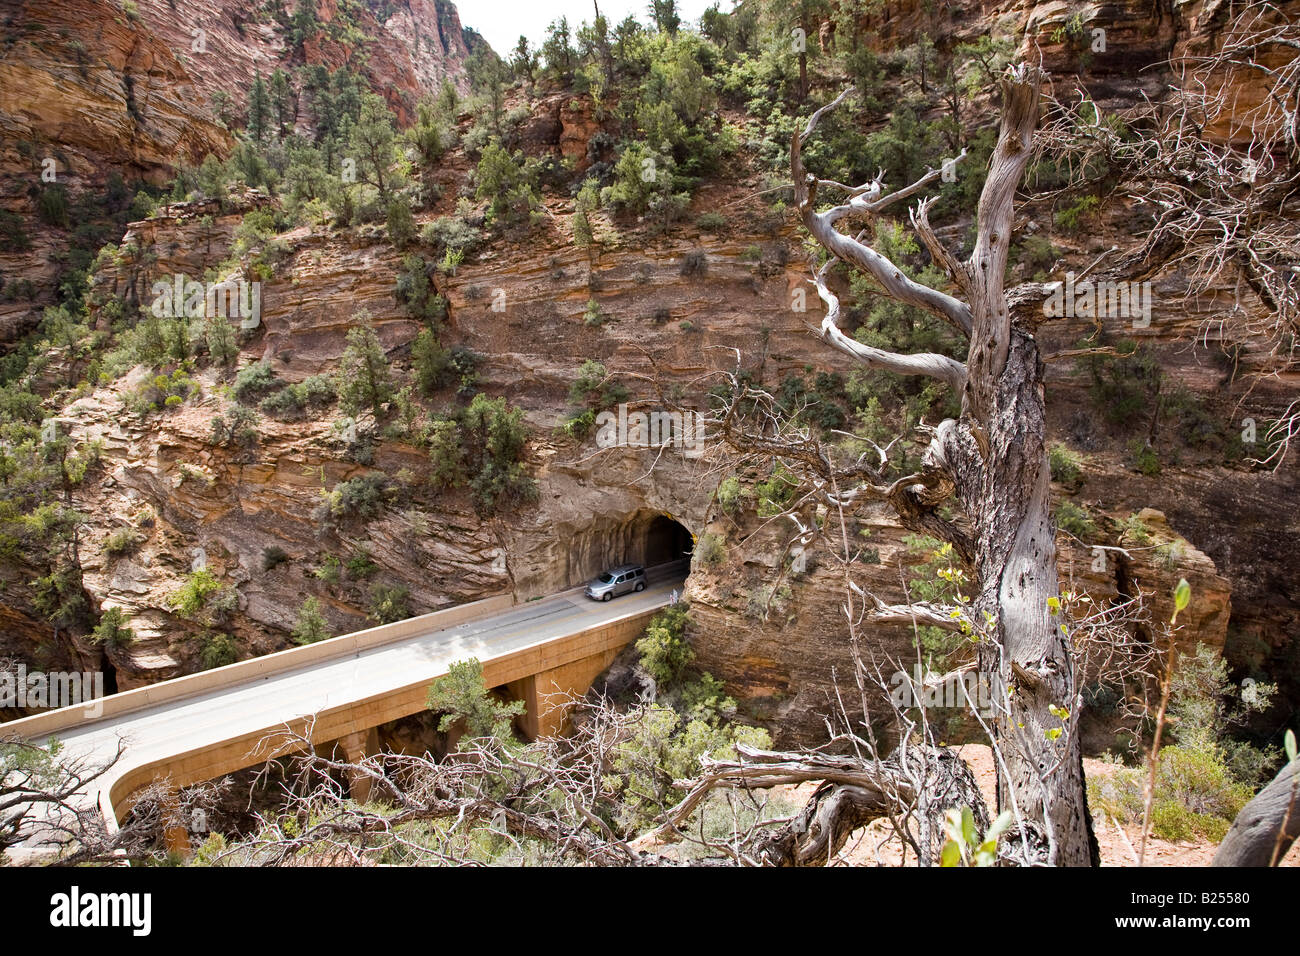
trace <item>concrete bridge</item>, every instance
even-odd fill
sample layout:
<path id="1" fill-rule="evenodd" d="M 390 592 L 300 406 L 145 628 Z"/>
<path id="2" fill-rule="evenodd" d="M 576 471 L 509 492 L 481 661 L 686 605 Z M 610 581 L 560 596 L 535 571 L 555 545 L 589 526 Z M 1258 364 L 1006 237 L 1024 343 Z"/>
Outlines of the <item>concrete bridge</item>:
<path id="1" fill-rule="evenodd" d="M 130 808 L 130 794 L 160 778 L 179 788 L 260 764 L 287 751 L 266 746 L 272 736 L 288 728 L 311 737 L 314 746 L 338 741 L 352 761 L 374 750 L 379 725 L 426 710 L 429 685 L 453 664 L 473 657 L 481 661 L 487 687 L 506 687 L 527 705 L 521 728 L 531 739 L 560 731 L 565 717 L 562 695 L 584 693 L 624 646 L 638 638 L 653 615 L 682 587 L 688 563 L 681 561 L 648 570 L 648 589 L 600 603 L 587 599 L 580 588 L 520 604 L 506 594 L 102 698 L 102 712 L 88 720 L 84 704 L 0 724 L 0 735 L 43 744 L 53 735 L 66 746 L 62 755 L 106 762 L 123 742 L 124 754 L 107 773 L 95 781 L 86 799 L 97 802 L 109 826 L 114 828 Z"/>

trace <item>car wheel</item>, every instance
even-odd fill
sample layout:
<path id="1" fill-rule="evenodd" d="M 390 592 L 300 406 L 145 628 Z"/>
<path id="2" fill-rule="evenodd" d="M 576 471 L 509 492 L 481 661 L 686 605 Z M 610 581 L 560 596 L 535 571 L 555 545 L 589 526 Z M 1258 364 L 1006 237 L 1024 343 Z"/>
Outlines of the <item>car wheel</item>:
<path id="1" fill-rule="evenodd" d="M 608 602 L 612 597 L 612 593 L 606 592 L 601 599 L 604 602 Z"/>
<path id="2" fill-rule="evenodd" d="M 638 582 L 635 587 L 635 592 L 639 592 L 643 591 L 645 587 L 644 583 Z"/>

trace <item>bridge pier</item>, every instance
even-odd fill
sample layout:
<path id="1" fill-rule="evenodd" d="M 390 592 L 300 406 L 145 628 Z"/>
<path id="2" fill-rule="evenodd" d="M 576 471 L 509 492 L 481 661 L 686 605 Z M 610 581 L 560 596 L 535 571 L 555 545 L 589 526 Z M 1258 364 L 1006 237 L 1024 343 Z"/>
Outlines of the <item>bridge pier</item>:
<path id="1" fill-rule="evenodd" d="M 339 739 L 338 748 L 342 751 L 347 762 L 357 764 L 379 752 L 378 727 L 372 727 L 366 730 L 357 731 Z M 371 795 L 372 785 L 370 778 L 360 773 L 352 773 L 349 780 L 349 789 L 351 798 L 358 803 L 366 803 Z"/>
<path id="2" fill-rule="evenodd" d="M 589 690 L 593 681 L 609 667 L 621 649 L 621 644 L 601 651 L 588 657 L 567 663 L 509 683 L 505 686 L 513 697 L 526 703 L 526 712 L 518 718 L 517 725 L 519 732 L 529 740 L 558 736 L 564 729 L 573 698 L 581 697 Z"/>
<path id="3" fill-rule="evenodd" d="M 161 808 L 164 822 L 164 846 L 168 854 L 183 858 L 189 857 L 192 850 L 188 826 L 182 816 L 178 791 L 171 790 L 164 800 Z M 166 825 L 169 820 L 175 821 L 170 825 Z"/>

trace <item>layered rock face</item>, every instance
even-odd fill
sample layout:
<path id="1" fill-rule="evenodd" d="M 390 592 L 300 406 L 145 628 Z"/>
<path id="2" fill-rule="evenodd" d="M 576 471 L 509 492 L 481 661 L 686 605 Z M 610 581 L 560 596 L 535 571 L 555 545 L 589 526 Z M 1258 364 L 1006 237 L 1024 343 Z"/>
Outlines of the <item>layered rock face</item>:
<path id="1" fill-rule="evenodd" d="M 0 61 L 0 125 L 4 146 L 0 168 L 8 176 L 39 177 L 45 157 L 55 158 L 59 180 L 100 180 L 113 168 L 130 178 L 143 177 L 164 181 L 181 158 L 197 161 L 210 152 L 225 153 L 234 141 L 204 108 L 211 95 L 186 64 L 188 44 L 170 43 L 152 31 L 142 19 L 126 17 L 120 5 L 109 0 L 74 0 L 60 4 L 20 3 L 5 16 L 6 53 Z M 243 77 L 231 77 L 232 86 Z"/>
<path id="2" fill-rule="evenodd" d="M 0 244 L 0 276 L 31 281 L 32 289 L 0 298 L 0 343 L 9 343 L 36 325 L 43 307 L 55 302 L 53 254 L 64 247 L 75 222 L 62 229 L 45 224 L 37 215 L 41 192 L 58 184 L 75 194 L 99 191 L 113 173 L 129 185 L 141 180 L 160 185 L 169 181 L 180 161 L 198 165 L 209 153 L 225 158 L 236 142 L 226 125 L 242 126 L 252 77 L 306 65 L 359 69 L 404 124 L 411 122 L 417 101 L 449 81 L 462 93 L 469 91 L 464 65 L 479 37 L 462 27 L 455 6 L 447 0 L 428 0 L 348 5 L 346 19 L 333 1 L 313 4 L 314 24 L 298 50 L 286 45 L 289 28 L 271 15 L 269 6 L 226 0 L 68 0 L 50 4 L 26 0 L 7 4 L 0 15 L 4 36 L 0 75 L 0 210 L 21 217 L 27 234 L 26 249 Z M 296 93 L 291 125 L 310 133 L 308 104 Z M 360 44 L 367 56 L 357 60 Z"/>
<path id="3" fill-rule="evenodd" d="M 776 219 L 753 235 L 736 219 L 727 237 L 683 231 L 589 256 L 573 247 L 559 215 L 520 245 L 501 244 L 439 281 L 450 303 L 449 340 L 483 355 L 482 383 L 524 410 L 533 437 L 529 461 L 541 489 L 536 505 L 490 520 L 480 519 L 464 494 L 444 494 L 431 504 L 397 505 L 366 525 L 329 529 L 315 516 L 322 492 L 361 473 L 422 474 L 428 463 L 416 449 L 386 440 L 367 467 L 347 460 L 333 420 L 283 423 L 263 416 L 257 448 L 239 454 L 210 445 L 211 420 L 223 407 L 221 380 L 205 372 L 201 399 L 141 421 L 123 413 L 125 400 L 143 376 L 135 374 L 72 405 L 62 418 L 75 434 L 105 441 L 105 479 L 81 497 L 93 521 L 83 549 L 86 587 L 102 607 L 119 606 L 130 615 L 138 640 L 108 652 L 121 688 L 193 670 L 203 629 L 176 617 L 168 603 L 202 549 L 210 569 L 239 595 L 230 630 L 253 655 L 282 647 L 304 597 L 319 596 L 335 633 L 365 626 L 366 591 L 375 581 L 406 584 L 416 613 L 510 589 L 522 600 L 578 584 L 608 564 L 666 558 L 646 552 L 652 521 L 672 518 L 695 535 L 716 534 L 726 545 L 720 566 L 695 565 L 689 584 L 699 662 L 727 682 L 748 716 L 770 722 L 786 739 L 813 741 L 852 665 L 841 610 L 843 583 L 824 555 L 811 552 L 806 572 L 790 575 L 788 547 L 793 528 L 723 514 L 712 500 L 718 481 L 731 472 L 725 458 L 571 443 L 553 436 L 567 411 L 566 391 L 583 359 L 596 359 L 623 376 L 633 407 L 654 408 L 662 400 L 653 376 L 681 404 L 704 409 L 708 390 L 739 353 L 769 381 L 810 367 L 850 370 L 809 331 L 815 316 L 790 309 L 804 272 L 789 254 L 795 233 Z M 261 327 L 245 348 L 246 362 L 265 358 L 282 378 L 293 382 L 337 365 L 354 312 L 364 307 L 399 370 L 417 329 L 393 297 L 401 256 L 386 243 L 351 232 L 313 233 L 302 230 L 282 236 L 292 251 L 263 289 Z M 1167 619 L 1170 590 L 1180 575 L 1192 580 L 1194 597 L 1182 639 L 1224 646 L 1233 588 L 1200 549 L 1228 539 L 1234 513 L 1200 515 L 1171 560 L 1157 549 L 1180 538 L 1158 513 L 1145 515 L 1154 540 L 1111 557 L 1098 572 L 1093 550 L 1062 535 L 1061 575 L 1099 602 L 1142 591 L 1154 620 Z M 204 203 L 170 207 L 168 216 L 134 224 L 123 245 L 134 252 L 98 274 L 96 288 L 145 303 L 152 282 L 176 274 L 195 276 L 227 254 L 233 225 L 259 200 L 250 195 L 246 206 L 220 215 Z M 1118 515 L 1163 500 L 1156 488 L 1163 480 L 1134 475 L 1103 444 L 1086 466 L 1089 506 Z M 871 588 L 894 598 L 918 557 L 884 510 L 868 516 L 874 561 L 864 567 Z M 365 581 L 324 588 L 312 573 L 330 553 L 345 558 L 364 550 L 379 570 Z M 912 656 L 910 630 L 888 627 L 863 636 L 880 658 Z M 138 529 L 143 543 L 129 555 L 105 556 L 100 545 L 123 526 Z M 1060 381 L 1062 421 L 1088 401 L 1068 374 Z M 1219 469 L 1227 481 L 1240 474 L 1259 485 L 1242 504 L 1267 491 L 1268 478 Z M 606 319 L 597 327 L 583 321 L 589 299 L 596 299 Z M 265 554 L 277 547 L 288 561 L 264 571 Z M 722 206 L 723 188 L 700 200 Z"/>

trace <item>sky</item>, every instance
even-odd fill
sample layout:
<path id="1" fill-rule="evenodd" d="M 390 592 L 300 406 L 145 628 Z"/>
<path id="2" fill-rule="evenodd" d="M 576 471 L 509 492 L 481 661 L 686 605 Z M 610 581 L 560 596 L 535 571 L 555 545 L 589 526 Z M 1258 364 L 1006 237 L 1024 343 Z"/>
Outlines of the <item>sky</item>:
<path id="1" fill-rule="evenodd" d="M 515 46 L 521 34 L 527 36 L 532 46 L 540 46 L 550 22 L 567 15 L 572 27 L 581 21 L 594 19 L 593 0 L 455 0 L 462 24 L 481 33 L 499 55 L 507 56 Z M 650 24 L 649 0 L 599 0 L 600 11 L 612 27 L 631 13 L 643 24 Z M 685 22 L 694 23 L 715 0 L 677 0 L 678 14 Z M 727 0 L 718 0 L 721 10 L 729 10 L 731 5 Z"/>

